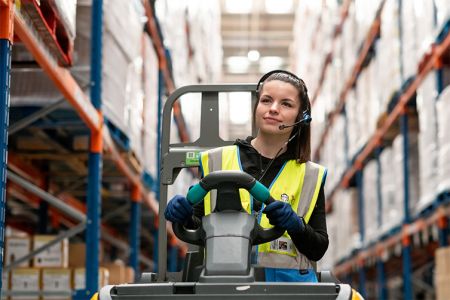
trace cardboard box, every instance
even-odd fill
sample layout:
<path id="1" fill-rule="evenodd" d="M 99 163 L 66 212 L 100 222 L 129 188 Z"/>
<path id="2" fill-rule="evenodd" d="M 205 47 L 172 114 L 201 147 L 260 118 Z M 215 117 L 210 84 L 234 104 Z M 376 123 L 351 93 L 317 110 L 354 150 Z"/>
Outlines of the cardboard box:
<path id="1" fill-rule="evenodd" d="M 31 245 L 31 239 L 28 237 L 16 237 L 12 236 L 6 238 L 5 249 L 5 266 L 9 265 L 14 261 L 23 257 L 30 253 Z M 30 267 L 30 260 L 20 263 L 17 267 Z"/>
<path id="2" fill-rule="evenodd" d="M 86 247 L 85 243 L 70 243 L 69 246 L 69 267 L 74 268 L 80 268 L 85 267 L 86 255 Z"/>
<path id="3" fill-rule="evenodd" d="M 129 266 L 127 266 L 125 272 L 125 282 L 128 283 L 134 283 L 134 281 L 135 273 L 133 268 Z"/>
<path id="4" fill-rule="evenodd" d="M 72 268 L 82 268 L 86 267 L 86 244 L 81 242 L 79 243 L 70 243 L 69 246 L 69 267 Z M 101 243 L 100 242 L 99 249 L 99 255 L 98 257 L 99 261 L 103 261 L 103 248 Z"/>
<path id="5" fill-rule="evenodd" d="M 436 300 L 446 300 L 450 299 L 450 276 L 448 275 L 436 275 L 435 280 L 435 282 Z"/>
<path id="6" fill-rule="evenodd" d="M 71 300 L 72 290 L 72 273 L 71 269 L 65 268 L 48 268 L 42 269 L 42 291 L 45 293 L 54 293 L 57 295 L 44 294 L 46 299 Z"/>
<path id="7" fill-rule="evenodd" d="M 34 268 L 21 268 L 17 269 L 13 269 L 11 272 L 11 292 L 36 292 L 36 295 L 19 296 L 15 296 L 11 299 L 18 300 L 36 300 L 40 299 L 39 292 L 40 292 L 41 282 L 40 269 Z"/>
<path id="8" fill-rule="evenodd" d="M 107 264 L 103 264 L 102 267 L 105 267 L 109 272 L 109 284 L 114 285 L 127 283 L 126 274 L 126 266 L 122 264 L 113 263 L 109 263 Z"/>
<path id="9" fill-rule="evenodd" d="M 435 273 L 438 274 L 449 274 L 450 272 L 450 247 L 444 247 L 436 249 L 435 254 Z"/>
<path id="10" fill-rule="evenodd" d="M 435 253 L 435 280 L 436 300 L 444 300 L 450 299 L 450 274 L 449 276 L 450 270 L 450 247 L 443 247 L 437 249 Z"/>
<path id="11" fill-rule="evenodd" d="M 85 268 L 77 268 L 73 269 L 73 286 L 75 290 L 85 289 L 86 285 L 85 284 Z M 108 285 L 109 283 L 109 270 L 103 267 L 99 267 L 99 281 L 98 283 L 99 289 L 104 286 Z"/>
<path id="12" fill-rule="evenodd" d="M 68 239 L 64 239 L 58 243 L 48 248 L 44 251 L 36 255 L 33 259 L 33 267 L 45 267 L 68 268 Z M 34 235 L 33 238 L 33 250 L 37 249 L 48 243 L 57 237 L 53 235 Z"/>

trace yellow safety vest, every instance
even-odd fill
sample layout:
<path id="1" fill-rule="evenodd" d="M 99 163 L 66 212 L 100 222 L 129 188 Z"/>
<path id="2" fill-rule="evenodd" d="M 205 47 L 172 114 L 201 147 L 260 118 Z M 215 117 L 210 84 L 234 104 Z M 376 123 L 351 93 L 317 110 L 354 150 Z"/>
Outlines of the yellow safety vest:
<path id="1" fill-rule="evenodd" d="M 326 168 L 312 162 L 308 162 L 299 164 L 294 160 L 289 160 L 283 166 L 269 188 L 270 194 L 274 199 L 287 202 L 291 205 L 292 209 L 308 223 L 314 209 L 318 196 L 320 188 L 324 181 L 326 176 Z M 313 268 L 313 264 L 305 256 L 298 252 L 288 233 L 286 231 L 283 236 L 276 240 L 269 243 L 262 244 L 258 246 L 258 264 L 265 267 L 274 268 L 307 269 Z M 238 146 L 234 145 L 217 148 L 201 153 L 201 169 L 204 177 L 211 172 L 222 170 L 242 170 L 242 166 L 240 162 L 239 150 Z M 205 215 L 209 214 L 214 209 L 215 205 L 216 192 L 213 190 L 205 196 L 204 201 Z M 250 214 L 252 210 L 252 198 L 246 190 L 240 188 L 240 195 L 243 208 Z M 271 228 L 269 221 L 265 214 L 260 214 L 259 224 L 265 228 Z"/>

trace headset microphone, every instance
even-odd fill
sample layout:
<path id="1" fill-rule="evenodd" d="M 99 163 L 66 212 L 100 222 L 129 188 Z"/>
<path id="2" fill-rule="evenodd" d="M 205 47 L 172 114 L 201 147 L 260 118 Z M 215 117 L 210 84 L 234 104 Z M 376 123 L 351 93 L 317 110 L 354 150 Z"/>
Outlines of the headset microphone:
<path id="1" fill-rule="evenodd" d="M 311 116 L 310 116 L 307 111 L 303 112 L 303 118 L 300 120 L 294 123 L 289 125 L 285 125 L 283 124 L 279 126 L 279 130 L 282 130 L 286 128 L 293 127 L 300 124 L 304 126 L 308 126 L 312 120 Z"/>

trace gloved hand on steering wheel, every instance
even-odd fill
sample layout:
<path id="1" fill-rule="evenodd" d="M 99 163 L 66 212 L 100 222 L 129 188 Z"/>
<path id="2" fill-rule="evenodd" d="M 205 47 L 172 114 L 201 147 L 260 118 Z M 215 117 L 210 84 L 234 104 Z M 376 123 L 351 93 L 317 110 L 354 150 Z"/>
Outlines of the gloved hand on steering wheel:
<path id="1" fill-rule="evenodd" d="M 275 226 L 280 227 L 288 231 L 288 233 L 297 233 L 303 231 L 305 226 L 304 223 L 303 218 L 299 217 L 293 210 L 289 204 L 282 201 L 275 201 L 270 204 L 264 208 L 263 213 L 265 213 L 268 218 L 271 225 Z"/>
<path id="2" fill-rule="evenodd" d="M 191 218 L 193 214 L 193 209 L 191 204 L 187 201 L 186 197 L 180 195 L 176 195 L 169 201 L 164 214 L 166 219 L 174 223 L 186 224 Z"/>

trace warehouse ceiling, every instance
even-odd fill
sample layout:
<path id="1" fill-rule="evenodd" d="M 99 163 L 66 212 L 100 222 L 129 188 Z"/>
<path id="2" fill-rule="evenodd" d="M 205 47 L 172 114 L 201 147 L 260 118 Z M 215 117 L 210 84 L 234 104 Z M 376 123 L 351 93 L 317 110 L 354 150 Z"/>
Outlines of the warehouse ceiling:
<path id="1" fill-rule="evenodd" d="M 298 0 L 267 0 L 263 1 L 249 0 L 221 0 L 221 23 L 223 50 L 223 82 L 256 82 L 262 74 L 274 69 L 289 69 L 290 61 L 290 51 L 293 38 L 293 28 L 295 16 L 295 10 Z"/>

